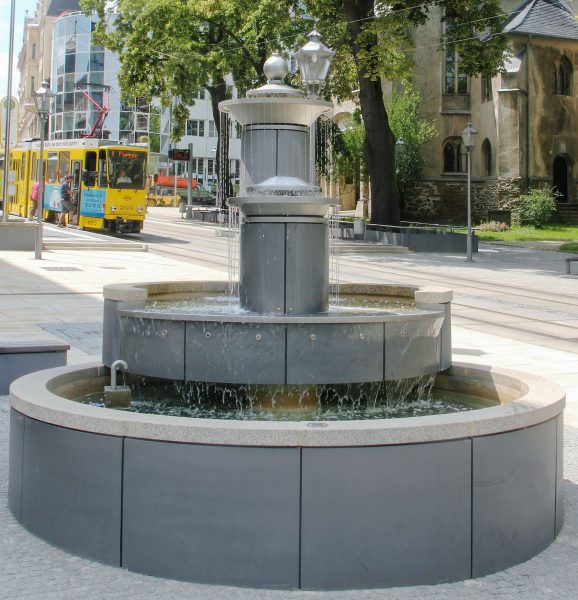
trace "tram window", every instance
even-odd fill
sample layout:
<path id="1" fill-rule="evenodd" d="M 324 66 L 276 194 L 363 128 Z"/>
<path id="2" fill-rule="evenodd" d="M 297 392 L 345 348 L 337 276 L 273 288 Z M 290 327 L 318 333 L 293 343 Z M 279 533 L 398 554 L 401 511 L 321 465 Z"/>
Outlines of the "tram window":
<path id="1" fill-rule="evenodd" d="M 83 182 L 86 186 L 91 187 L 95 185 L 97 172 L 97 161 L 96 152 L 88 151 L 85 156 L 85 169 L 83 172 Z"/>
<path id="2" fill-rule="evenodd" d="M 99 176 L 99 187 L 103 188 L 108 186 L 106 163 L 106 150 L 99 150 L 99 158 L 98 162 L 99 166 L 98 170 Z"/>
<path id="3" fill-rule="evenodd" d="M 21 172 L 20 170 L 21 175 L 21 179 L 23 179 L 25 178 L 26 170 L 26 156 L 24 153 L 21 160 Z"/>
<path id="4" fill-rule="evenodd" d="M 70 152 L 60 152 L 59 159 L 59 176 L 61 179 L 70 174 Z"/>
<path id="5" fill-rule="evenodd" d="M 46 168 L 46 183 L 53 183 L 57 182 L 58 158 L 58 154 L 55 152 L 49 152 L 48 154 Z"/>
<path id="6" fill-rule="evenodd" d="M 38 179 L 38 174 L 37 170 L 38 166 L 38 162 L 37 158 L 35 154 L 33 154 L 32 157 L 32 166 L 31 170 L 30 177 L 32 181 L 37 181 Z"/>
<path id="7" fill-rule="evenodd" d="M 72 188 L 77 191 L 80 187 L 81 179 L 81 161 L 72 161 L 72 176 L 73 174 Z"/>
<path id="8" fill-rule="evenodd" d="M 111 186 L 118 189 L 144 189 L 146 173 L 146 153 L 132 150 L 118 150 L 112 149 L 108 151 L 109 163 L 109 174 Z"/>

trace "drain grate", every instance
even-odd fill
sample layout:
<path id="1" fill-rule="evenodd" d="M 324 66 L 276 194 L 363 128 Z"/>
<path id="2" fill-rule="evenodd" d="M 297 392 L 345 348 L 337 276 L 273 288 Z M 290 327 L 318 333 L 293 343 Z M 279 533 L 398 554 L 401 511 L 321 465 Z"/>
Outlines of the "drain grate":
<path id="1" fill-rule="evenodd" d="M 83 270 L 76 267 L 40 267 L 43 269 L 49 271 L 81 271 Z"/>

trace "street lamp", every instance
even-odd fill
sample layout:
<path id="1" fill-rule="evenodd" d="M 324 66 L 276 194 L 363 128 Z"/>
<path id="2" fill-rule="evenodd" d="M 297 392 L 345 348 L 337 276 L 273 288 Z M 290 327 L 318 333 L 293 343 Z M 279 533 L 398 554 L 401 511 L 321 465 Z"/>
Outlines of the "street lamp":
<path id="1" fill-rule="evenodd" d="M 305 89 L 307 96 L 314 99 L 319 98 L 322 91 L 325 86 L 325 81 L 335 52 L 330 49 L 321 42 L 321 34 L 315 29 L 308 34 L 309 41 L 299 50 L 295 54 L 301 77 L 302 84 Z M 316 146 L 315 131 L 315 127 L 311 127 L 310 140 L 310 183 L 314 184 L 316 175 L 315 172 L 315 150 Z"/>
<path id="2" fill-rule="evenodd" d="M 473 126 L 471 122 L 468 122 L 462 133 L 462 140 L 467 152 L 467 261 L 472 263 L 472 218 L 471 195 L 471 160 L 475 137 L 479 133 Z"/>
<path id="3" fill-rule="evenodd" d="M 43 233 L 42 229 L 44 201 L 44 159 L 43 155 L 44 151 L 45 127 L 50 114 L 52 100 L 56 94 L 50 89 L 48 81 L 44 80 L 41 84 L 40 88 L 32 94 L 34 99 L 37 115 L 40 122 L 40 145 L 38 175 L 39 186 L 38 190 L 37 207 L 37 219 L 38 223 L 36 235 L 35 250 L 35 259 L 41 259 L 42 255 Z"/>
<path id="4" fill-rule="evenodd" d="M 309 40 L 295 55 L 299 68 L 302 82 L 308 95 L 312 97 L 318 97 L 325 86 L 325 81 L 335 52 L 324 45 L 321 41 L 321 34 L 315 29 L 307 35 Z"/>

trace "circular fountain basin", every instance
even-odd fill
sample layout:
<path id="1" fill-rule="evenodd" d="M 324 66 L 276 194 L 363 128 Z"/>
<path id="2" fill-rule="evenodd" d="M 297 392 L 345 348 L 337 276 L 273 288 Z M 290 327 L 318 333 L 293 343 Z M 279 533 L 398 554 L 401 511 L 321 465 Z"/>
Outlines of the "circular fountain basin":
<path id="1" fill-rule="evenodd" d="M 206 583 L 285 589 L 337 589 L 429 584 L 481 576 L 524 561 L 551 544 L 562 525 L 562 416 L 565 400 L 563 389 L 539 377 L 488 367 L 459 364 L 437 376 L 436 387 L 495 399 L 496 406 L 469 412 L 394 420 L 334 422 L 276 422 L 219 421 L 140 414 L 93 407 L 72 400 L 109 383 L 109 370 L 101 365 L 59 368 L 28 375 L 14 382 L 10 389 L 11 411 L 9 503 L 15 517 L 34 534 L 71 552 L 101 562 L 152 575 Z"/>
<path id="2" fill-rule="evenodd" d="M 145 309 L 146 302 L 169 294 L 226 293 L 228 286 L 223 282 L 168 282 L 151 284 L 111 285 L 105 287 L 103 361 L 108 367 L 119 358 L 127 363 L 131 374 L 181 381 L 208 381 L 237 384 L 340 384 L 398 380 L 433 374 L 450 366 L 450 314 L 451 290 L 380 284 L 345 284 L 340 286 L 340 296 L 392 297 L 415 303 L 415 309 L 397 313 L 385 311 L 350 314 L 317 313 L 305 315 L 248 313 L 214 314 L 209 311 L 195 310 L 188 313 Z"/>

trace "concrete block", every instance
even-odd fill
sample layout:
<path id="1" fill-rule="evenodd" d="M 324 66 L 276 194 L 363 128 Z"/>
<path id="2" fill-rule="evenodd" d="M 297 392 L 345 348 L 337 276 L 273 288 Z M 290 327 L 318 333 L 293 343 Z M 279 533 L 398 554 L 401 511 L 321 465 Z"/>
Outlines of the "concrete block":
<path id="1" fill-rule="evenodd" d="M 10 384 L 16 379 L 27 374 L 55 367 L 67 365 L 67 355 L 70 345 L 56 340 L 27 340 L 23 341 L 17 340 L 0 340 L 0 394 L 8 394 Z"/>

